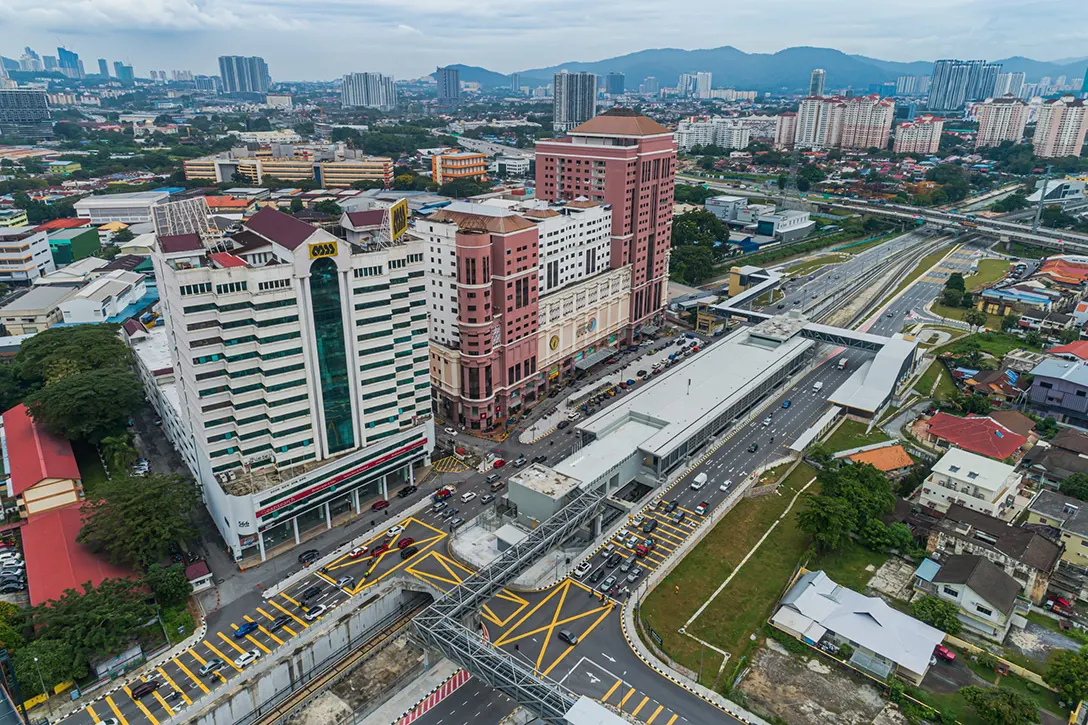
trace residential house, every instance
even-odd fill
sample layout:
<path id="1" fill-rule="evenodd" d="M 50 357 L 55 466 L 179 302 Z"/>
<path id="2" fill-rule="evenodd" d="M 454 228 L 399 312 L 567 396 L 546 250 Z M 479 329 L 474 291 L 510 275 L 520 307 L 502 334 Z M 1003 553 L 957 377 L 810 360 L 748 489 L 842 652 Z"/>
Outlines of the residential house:
<path id="1" fill-rule="evenodd" d="M 1041 441 L 1034 446 L 1023 459 L 1023 470 L 1026 480 L 1050 488 L 1057 489 L 1066 478 L 1077 473 L 1088 474 L 1088 437 L 1069 429 L 1064 429 L 1052 441 L 1046 442 Z"/>
<path id="2" fill-rule="evenodd" d="M 1007 522 L 954 503 L 942 518 L 934 523 L 927 536 L 926 551 L 938 557 L 969 554 L 985 557 L 1019 582 L 1026 596 L 1035 604 L 1040 604 L 1044 599 L 1061 561 L 1063 546 L 1040 531 L 1032 528 L 1010 526 Z"/>
<path id="3" fill-rule="evenodd" d="M 849 659 L 850 664 L 882 681 L 892 674 L 915 685 L 922 681 L 929 669 L 934 648 L 944 640 L 945 634 L 939 630 L 892 608 L 880 598 L 866 596 L 837 584 L 822 571 L 804 573 L 785 595 L 770 622 L 800 640 L 812 645 L 825 641 L 840 646 L 848 644 L 853 650 Z"/>
<path id="4" fill-rule="evenodd" d="M 61 303 L 76 293 L 77 288 L 58 285 L 36 285 L 24 294 L 0 308 L 0 318 L 7 335 L 35 334 L 61 321 L 62 315 L 60 308 Z"/>
<path id="5" fill-rule="evenodd" d="M 989 417 L 1014 433 L 1027 439 L 1027 447 L 1032 445 L 1041 437 L 1035 430 L 1035 420 L 1015 410 L 1007 409 L 997 409 L 990 412 Z"/>
<path id="6" fill-rule="evenodd" d="M 1032 526 L 1038 530 L 1061 541 L 1064 547 L 1060 564 L 1052 579 L 1051 588 L 1068 596 L 1088 601 L 1088 512 L 1088 503 L 1051 490 L 1044 490 L 1039 492 L 1028 508 L 1028 516 L 1025 526 Z"/>
<path id="7" fill-rule="evenodd" d="M 1022 313 L 1018 324 L 1021 330 L 1032 330 L 1050 338 L 1060 337 L 1064 331 L 1074 327 L 1075 321 L 1073 316 L 1059 312 L 1044 312 L 1032 310 Z"/>
<path id="8" fill-rule="evenodd" d="M 914 460 L 901 445 L 890 445 L 850 454 L 844 457 L 855 464 L 867 464 L 872 465 L 890 477 L 896 478 L 905 475 L 914 464 Z"/>
<path id="9" fill-rule="evenodd" d="M 1074 362 L 1081 362 L 1088 361 L 1088 340 L 1077 340 L 1068 344 L 1056 346 L 1047 351 L 1047 354 L 1056 357 Z"/>
<path id="10" fill-rule="evenodd" d="M 958 619 L 967 631 L 997 642 L 1003 642 L 1013 624 L 1014 614 L 1025 615 L 1030 608 L 1029 602 L 1020 596 L 1021 586 L 1019 582 L 985 557 L 967 554 L 951 556 L 937 562 L 928 558 L 916 572 L 915 586 L 918 590 L 956 604 L 958 610 Z M 934 570 L 927 563 L 937 565 Z"/>
<path id="11" fill-rule="evenodd" d="M 920 422 L 915 428 L 915 432 L 922 440 L 943 450 L 947 450 L 954 447 L 982 456 L 1002 461 L 1016 456 L 1020 450 L 1027 442 L 1027 438 L 1014 432 L 989 416 L 970 415 L 965 418 L 938 412 L 927 421 Z"/>
<path id="12" fill-rule="evenodd" d="M 1031 406 L 1043 414 L 1053 417 L 1059 422 L 1088 426 L 1088 365 L 1067 360 L 1047 359 L 1031 370 L 1033 380 L 1028 396 Z"/>
<path id="13" fill-rule="evenodd" d="M 1028 373 L 1046 358 L 1043 354 L 1019 348 L 1007 352 L 1002 359 L 1003 366 L 1019 373 Z"/>
<path id="14" fill-rule="evenodd" d="M 21 404 L 2 414 L 4 459 L 10 467 L 11 474 L 7 482 L 6 500 L 14 501 L 22 518 L 79 502 L 84 497 L 81 476 L 69 441 L 49 433 L 31 417 L 26 407 Z"/>
<path id="15" fill-rule="evenodd" d="M 966 377 L 961 381 L 965 388 L 973 394 L 981 395 L 996 403 L 1015 403 L 1026 391 L 1019 385 L 1019 374 L 1015 371 L 1007 369 L 1005 370 L 982 370 Z"/>
<path id="16" fill-rule="evenodd" d="M 1021 475 L 1015 471 L 1014 467 L 983 456 L 953 447 L 935 463 L 930 474 L 920 487 L 919 502 L 926 508 L 941 512 L 946 512 L 951 504 L 956 503 L 998 518 L 1011 519 L 1016 513 L 1016 499 L 1021 483 Z"/>

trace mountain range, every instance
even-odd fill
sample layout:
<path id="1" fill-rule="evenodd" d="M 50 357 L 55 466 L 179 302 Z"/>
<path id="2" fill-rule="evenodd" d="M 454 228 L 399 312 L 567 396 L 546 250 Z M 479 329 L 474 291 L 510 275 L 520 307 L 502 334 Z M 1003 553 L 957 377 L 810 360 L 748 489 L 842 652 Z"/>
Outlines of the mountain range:
<path id="1" fill-rule="evenodd" d="M 822 68 L 827 71 L 826 88 L 833 89 L 851 87 L 865 91 L 869 84 L 895 80 L 900 75 L 929 75 L 933 61 L 894 62 L 858 55 L 850 55 L 834 49 L 810 47 L 792 47 L 773 53 L 747 53 L 730 46 L 709 49 L 687 50 L 670 48 L 645 50 L 597 61 L 573 61 L 551 67 L 520 70 L 520 85 L 536 86 L 551 83 L 553 74 L 561 70 L 593 72 L 602 75 L 612 72 L 624 72 L 628 89 L 636 89 L 645 77 L 654 76 L 662 87 L 675 86 L 681 73 L 712 72 L 714 87 L 766 91 L 795 91 L 807 88 L 811 69 Z M 1071 79 L 1083 76 L 1087 62 L 1085 58 L 1048 62 L 1018 56 L 994 61 L 1002 64 L 1002 72 L 1025 72 L 1028 82 L 1035 82 L 1045 75 L 1055 79 L 1062 74 Z M 456 64 L 462 81 L 477 82 L 486 87 L 509 86 L 512 76 L 477 67 Z"/>

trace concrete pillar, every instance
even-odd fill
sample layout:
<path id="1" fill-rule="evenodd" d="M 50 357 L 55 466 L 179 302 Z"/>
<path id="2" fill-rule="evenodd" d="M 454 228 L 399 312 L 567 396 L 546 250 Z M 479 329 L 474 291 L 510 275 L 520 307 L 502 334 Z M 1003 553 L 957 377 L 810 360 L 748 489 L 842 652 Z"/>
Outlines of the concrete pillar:
<path id="1" fill-rule="evenodd" d="M 263 539 L 263 533 L 259 532 L 258 535 L 258 541 L 260 556 L 262 561 L 266 561 L 266 554 L 265 545 Z"/>
<path id="2" fill-rule="evenodd" d="M 353 502 L 353 506 L 357 515 L 361 515 L 361 506 L 359 493 L 359 489 L 357 488 L 352 491 Z"/>
<path id="3" fill-rule="evenodd" d="M 594 539 L 598 538 L 601 534 L 602 530 L 603 518 L 603 514 L 598 514 L 593 520 L 593 525 L 592 530 Z"/>
<path id="4" fill-rule="evenodd" d="M 327 529 L 331 529 L 331 510 L 330 503 L 326 502 L 324 505 L 326 522 L 327 524 Z"/>
<path id="5" fill-rule="evenodd" d="M 300 538 L 299 531 L 297 523 L 297 516 L 292 519 L 292 523 L 295 541 L 296 545 L 300 545 Z"/>
<path id="6" fill-rule="evenodd" d="M 414 466 L 411 464 L 408 465 L 409 479 L 409 485 L 415 485 L 414 474 Z"/>
<path id="7" fill-rule="evenodd" d="M 382 496 L 384 499 L 388 499 L 388 476 L 384 475 L 381 480 L 381 486 Z"/>

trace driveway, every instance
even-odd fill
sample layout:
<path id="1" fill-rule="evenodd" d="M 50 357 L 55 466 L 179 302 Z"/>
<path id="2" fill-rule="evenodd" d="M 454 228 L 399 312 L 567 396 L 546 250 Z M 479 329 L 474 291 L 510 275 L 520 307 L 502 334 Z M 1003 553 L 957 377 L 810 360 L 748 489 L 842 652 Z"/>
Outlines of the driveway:
<path id="1" fill-rule="evenodd" d="M 963 654 L 957 654 L 957 661 L 949 663 L 939 659 L 930 669 L 923 681 L 922 687 L 928 691 L 938 694 L 953 694 L 964 687 L 973 685 L 978 686 L 987 686 L 992 685 L 992 681 L 988 682 L 973 672 L 962 660 Z"/>
<path id="2" fill-rule="evenodd" d="M 1078 650 L 1080 645 L 1072 639 L 1047 628 L 1029 621 L 1023 630 L 1016 628 L 1011 629 L 1005 643 L 1007 647 L 1040 663 L 1045 663 L 1050 652 L 1056 649 Z"/>

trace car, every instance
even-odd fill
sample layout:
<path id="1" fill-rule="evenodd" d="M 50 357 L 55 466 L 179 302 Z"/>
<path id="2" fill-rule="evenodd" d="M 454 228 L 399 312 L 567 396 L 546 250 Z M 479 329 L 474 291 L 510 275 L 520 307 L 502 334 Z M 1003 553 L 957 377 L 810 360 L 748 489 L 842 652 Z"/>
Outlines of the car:
<path id="1" fill-rule="evenodd" d="M 454 428 L 450 427 L 445 427 L 443 430 L 445 434 L 452 436 L 456 436 L 457 432 Z"/>
<path id="2" fill-rule="evenodd" d="M 17 562 L 22 560 L 22 555 L 18 551 L 9 550 L 0 552 L 0 563 L 13 562 Z"/>
<path id="3" fill-rule="evenodd" d="M 435 503 L 431 510 L 435 513 L 439 512 L 446 508 L 448 504 L 444 501 L 440 501 Z"/>
<path id="4" fill-rule="evenodd" d="M 302 593 L 301 598 L 304 601 L 308 601 L 317 597 L 324 591 L 324 587 L 317 585 L 313 585 L 308 588 Z"/>
<path id="5" fill-rule="evenodd" d="M 406 560 L 410 558 L 418 552 L 418 547 L 414 546 L 409 546 L 401 550 L 400 557 L 401 555 L 402 560 Z"/>
<path id="6" fill-rule="evenodd" d="M 482 495 L 481 498 L 481 504 L 485 505 L 489 503 L 495 499 L 495 496 L 489 493 Z"/>
<path id="7" fill-rule="evenodd" d="M 342 588 L 350 587 L 355 581 L 355 577 L 350 575 L 346 575 L 339 578 L 336 582 L 336 586 Z"/>
<path id="8" fill-rule="evenodd" d="M 641 529 L 643 533 L 650 533 L 654 531 L 658 523 L 656 519 L 649 519 L 642 525 Z"/>
<path id="9" fill-rule="evenodd" d="M 641 558 L 647 555 L 654 550 L 656 543 L 653 538 L 648 538 L 636 547 L 636 555 Z"/>
<path id="10" fill-rule="evenodd" d="M 455 529 L 461 527 L 465 523 L 465 519 L 462 517 L 456 517 L 450 521 L 450 526 Z"/>
<path id="11" fill-rule="evenodd" d="M 607 591 L 613 588 L 617 582 L 617 578 L 614 576 L 608 576 L 600 585 L 598 589 L 602 591 Z"/>
<path id="12" fill-rule="evenodd" d="M 312 563 L 318 558 L 319 554 L 318 550 L 314 549 L 310 549 L 303 552 L 298 555 L 298 560 L 300 564 L 307 566 Z"/>
<path id="13" fill-rule="evenodd" d="M 534 463 L 545 463 L 547 459 L 547 457 L 543 455 L 539 455 L 530 460 Z"/>
<path id="14" fill-rule="evenodd" d="M 638 540 L 634 533 L 629 533 L 623 540 L 623 545 L 628 548 L 632 548 L 637 542 Z"/>
<path id="15" fill-rule="evenodd" d="M 219 669 L 225 666 L 225 662 L 221 659 L 217 657 L 213 657 L 205 661 L 205 662 L 198 670 L 200 676 L 205 677 Z"/>
<path id="16" fill-rule="evenodd" d="M 782 407 L 784 409 L 788 409 L 791 405 L 791 400 L 788 399 L 783 402 Z"/>
<path id="17" fill-rule="evenodd" d="M 244 653 L 234 660 L 235 667 L 242 669 L 246 667 L 259 659 L 261 655 L 261 651 L 255 648 Z M 323 604 L 320 608 L 324 609 Z"/>
<path id="18" fill-rule="evenodd" d="M 941 645 L 937 645 L 933 651 L 934 656 L 947 662 L 953 662 L 956 658 L 956 653 Z"/>
<path id="19" fill-rule="evenodd" d="M 450 520 L 458 514 L 458 509 L 449 508 L 442 514 L 441 518 L 445 520 Z"/>
<path id="20" fill-rule="evenodd" d="M 570 425 L 570 421 L 568 420 L 561 420 L 557 425 L 557 430 L 562 430 L 566 428 Z"/>
<path id="21" fill-rule="evenodd" d="M 151 681 L 142 682 L 130 688 L 131 695 L 135 700 L 139 700 L 153 693 L 157 690 L 161 683 L 153 680 Z"/>
<path id="22" fill-rule="evenodd" d="M 747 449 L 748 452 L 753 453 L 757 451 L 759 447 L 758 443 L 753 442 Z"/>
<path id="23" fill-rule="evenodd" d="M 512 463 L 515 468 L 520 468 L 528 464 L 528 460 L 524 456 L 520 456 L 520 457 Z"/>
<path id="24" fill-rule="evenodd" d="M 120 721 L 116 718 L 102 718 L 98 724 L 99 725 L 120 725 Z"/>
<path id="25" fill-rule="evenodd" d="M 415 543 L 414 538 L 410 537 L 402 537 L 397 543 L 398 548 L 403 549 Z"/>
<path id="26" fill-rule="evenodd" d="M 665 508 L 665 513 L 671 513 L 677 509 L 679 504 L 678 501 L 674 500 L 667 504 Z"/>
<path id="27" fill-rule="evenodd" d="M 616 567 L 622 561 L 622 557 L 617 553 L 612 553 L 608 558 L 605 564 L 607 568 L 611 569 Z"/>
<path id="28" fill-rule="evenodd" d="M 10 594 L 25 591 L 27 587 L 25 583 L 15 582 L 0 582 L 0 594 Z"/>
<path id="29" fill-rule="evenodd" d="M 506 461 L 501 458 L 496 458 L 493 464 L 493 468 L 501 468 L 506 465 Z"/>
<path id="30" fill-rule="evenodd" d="M 886 317 L 891 318 L 893 317 L 893 312 L 891 311 L 889 311 L 886 313 Z"/>
<path id="31" fill-rule="evenodd" d="M 418 490 L 418 486 L 410 485 L 399 490 L 397 493 L 398 498 L 405 498 L 416 492 Z"/>
<path id="32" fill-rule="evenodd" d="M 629 571 L 634 564 L 632 560 L 625 560 L 623 564 L 620 566 L 620 570 L 625 573 Z"/>
<path id="33" fill-rule="evenodd" d="M 732 486 L 732 480 L 725 480 L 719 487 L 720 491 L 725 492 L 729 491 Z"/>
<path id="34" fill-rule="evenodd" d="M 599 581 L 604 575 L 604 569 L 598 569 L 591 575 L 590 579 L 591 583 L 595 583 Z"/>
<path id="35" fill-rule="evenodd" d="M 258 624 L 255 622 L 249 622 L 247 621 L 237 627 L 234 632 L 233 635 L 235 639 L 241 639 L 258 630 Z"/>
<path id="36" fill-rule="evenodd" d="M 686 515 L 684 511 L 677 511 L 672 514 L 671 519 L 674 524 L 679 524 L 685 519 Z"/>
<path id="37" fill-rule="evenodd" d="M 647 376 L 647 372 L 644 370 L 639 370 L 635 375 L 639 378 L 644 378 Z"/>
<path id="38" fill-rule="evenodd" d="M 359 558 L 365 555 L 368 551 L 368 546 L 360 546 L 356 547 L 349 551 L 348 556 L 353 559 Z"/>
<path id="39" fill-rule="evenodd" d="M 389 546 L 388 542 L 382 541 L 372 547 L 371 552 L 371 556 L 376 557 L 381 554 L 389 550 Z"/>
<path id="40" fill-rule="evenodd" d="M 592 568 L 592 564 L 587 561 L 579 564 L 572 573 L 575 578 L 580 579 L 590 572 Z"/>
<path id="41" fill-rule="evenodd" d="M 476 498 L 478 494 L 475 492 L 470 491 L 462 494 L 461 499 L 464 504 Z"/>
<path id="42" fill-rule="evenodd" d="M 385 536 L 391 538 L 396 536 L 404 531 L 404 527 L 400 525 L 394 525 L 385 532 Z"/>
<path id="43" fill-rule="evenodd" d="M 577 411 L 570 411 L 566 416 L 568 421 L 575 421 L 579 419 L 582 415 Z"/>
<path id="44" fill-rule="evenodd" d="M 557 632 L 557 637 L 562 641 L 572 646 L 577 645 L 579 640 L 570 630 L 564 630 Z"/>
<path id="45" fill-rule="evenodd" d="M 292 617 L 285 614 L 275 618 L 269 626 L 268 629 L 273 632 L 282 628 L 292 621 Z"/>
<path id="46" fill-rule="evenodd" d="M 704 515 L 709 507 L 709 504 L 706 502 L 701 502 L 695 509 L 695 513 L 699 515 Z"/>
<path id="47" fill-rule="evenodd" d="M 389 507 L 390 503 L 386 500 L 380 500 L 373 503 L 371 507 L 371 511 L 379 511 Z"/>
<path id="48" fill-rule="evenodd" d="M 642 575 L 643 571 L 642 566 L 635 565 L 632 569 L 628 575 L 627 580 L 630 583 L 634 583 Z"/>
<path id="49" fill-rule="evenodd" d="M 768 427 L 773 423 L 772 418 L 768 416 L 762 422 L 762 427 Z"/>
<path id="50" fill-rule="evenodd" d="M 304 618 L 308 621 L 314 621 L 327 611 L 328 607 L 323 604 L 310 608 L 306 613 Z"/>

